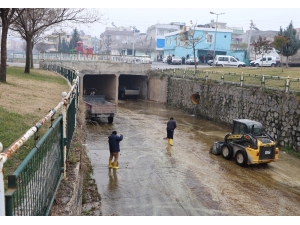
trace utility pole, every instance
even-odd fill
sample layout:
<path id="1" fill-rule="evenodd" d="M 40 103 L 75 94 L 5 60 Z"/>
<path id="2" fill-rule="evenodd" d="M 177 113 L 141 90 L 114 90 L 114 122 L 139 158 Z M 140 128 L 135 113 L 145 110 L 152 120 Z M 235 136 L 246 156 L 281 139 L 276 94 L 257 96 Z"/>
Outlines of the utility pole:
<path id="1" fill-rule="evenodd" d="M 253 25 L 253 20 L 250 20 L 250 28 L 248 40 L 248 55 L 247 53 L 248 57 L 247 55 L 248 60 L 250 60 L 250 43 L 251 39 L 252 29 L 255 25 L 254 23 Z"/>
<path id="2" fill-rule="evenodd" d="M 135 35 L 135 31 L 136 27 L 134 26 L 132 26 L 133 30 L 133 49 L 132 56 L 134 56 L 134 49 Z"/>
<path id="3" fill-rule="evenodd" d="M 215 14 L 216 16 L 216 21 L 215 30 L 214 45 L 214 49 L 213 62 L 213 66 L 215 66 L 215 50 L 216 46 L 217 34 L 218 18 L 219 15 L 222 15 L 226 13 L 217 13 L 219 14 L 212 12 L 209 13 L 211 14 Z"/>

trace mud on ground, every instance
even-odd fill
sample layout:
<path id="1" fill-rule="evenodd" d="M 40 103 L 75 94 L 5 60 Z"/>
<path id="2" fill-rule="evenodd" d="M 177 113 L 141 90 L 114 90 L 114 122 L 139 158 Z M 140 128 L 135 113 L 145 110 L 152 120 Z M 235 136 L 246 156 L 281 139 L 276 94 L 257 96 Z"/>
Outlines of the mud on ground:
<path id="1" fill-rule="evenodd" d="M 101 216 L 101 198 L 98 192 L 95 180 L 91 178 L 92 169 L 91 164 L 87 156 L 85 146 L 85 132 L 86 128 L 85 123 L 85 109 L 85 105 L 80 105 L 77 114 L 77 120 L 76 129 L 74 133 L 72 143 L 71 143 L 69 156 L 67 162 L 67 178 L 62 180 L 61 184 L 57 193 L 50 212 L 50 216 L 81 216 Z M 74 196 L 79 197 L 82 201 L 82 208 L 76 211 L 72 209 L 72 201 L 74 201 Z M 75 192 L 76 183 L 79 182 L 79 178 L 78 174 L 80 174 L 82 179 L 82 196 L 76 196 L 77 192 Z M 75 172 L 79 169 L 79 173 Z M 83 104 L 81 100 L 80 103 Z"/>

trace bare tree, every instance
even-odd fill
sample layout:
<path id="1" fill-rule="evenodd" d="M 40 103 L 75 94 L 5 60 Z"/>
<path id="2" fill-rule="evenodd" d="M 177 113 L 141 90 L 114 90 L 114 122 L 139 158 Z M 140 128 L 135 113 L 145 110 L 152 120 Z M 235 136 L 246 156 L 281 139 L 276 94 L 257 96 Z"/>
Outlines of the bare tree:
<path id="1" fill-rule="evenodd" d="M 147 55 L 151 53 L 153 51 L 155 51 L 155 43 L 152 39 L 152 36 L 150 39 L 144 38 L 146 39 L 142 39 L 136 43 L 137 45 L 136 44 L 136 49 L 137 49 L 145 53 L 145 55 Z"/>
<path id="2" fill-rule="evenodd" d="M 101 42 L 102 47 L 101 47 L 104 54 L 111 54 L 112 47 L 115 43 L 116 45 L 116 40 L 113 39 L 111 34 L 106 35 L 104 36 L 102 41 Z"/>
<path id="3" fill-rule="evenodd" d="M 205 32 L 203 35 L 196 34 L 196 31 L 197 23 L 194 24 L 191 19 L 190 23 L 191 25 L 190 27 L 184 26 L 183 28 L 176 39 L 177 45 L 187 49 L 192 49 L 193 53 L 194 60 L 195 64 L 195 70 L 197 69 L 196 56 L 196 47 L 198 44 L 199 43 L 204 41 L 206 36 Z"/>
<path id="4" fill-rule="evenodd" d="M 266 39 L 268 38 L 264 37 L 264 38 L 260 36 L 259 35 L 258 40 L 254 41 L 253 40 L 252 46 L 253 44 L 255 54 L 260 54 L 262 55 L 262 59 L 261 72 L 262 74 L 263 60 L 264 59 L 263 57 L 265 53 L 266 53 L 273 48 L 273 43 L 270 41 Z"/>
<path id="5" fill-rule="evenodd" d="M 50 47 L 48 44 L 42 41 L 40 42 L 39 42 L 35 45 L 35 49 L 39 52 L 46 52 Z"/>
<path id="6" fill-rule="evenodd" d="M 7 40 L 8 30 L 11 24 L 15 22 L 18 18 L 23 13 L 24 9 L 14 8 L 0 8 L 1 25 L 2 29 L 1 44 L 1 54 L 0 73 L 0 81 L 2 82 L 6 82 L 6 70 L 7 52 Z"/>
<path id="7" fill-rule="evenodd" d="M 88 25 L 92 23 L 101 21 L 102 14 L 98 12 L 99 11 L 94 9 L 76 8 L 26 8 L 23 14 L 19 15 L 19 19 L 15 21 L 11 29 L 19 33 L 22 38 L 26 41 L 26 56 L 25 73 L 30 73 L 30 65 L 32 50 L 33 41 L 35 37 L 39 34 L 43 33 L 54 26 L 61 25 L 66 25 L 67 23 L 82 24 Z"/>

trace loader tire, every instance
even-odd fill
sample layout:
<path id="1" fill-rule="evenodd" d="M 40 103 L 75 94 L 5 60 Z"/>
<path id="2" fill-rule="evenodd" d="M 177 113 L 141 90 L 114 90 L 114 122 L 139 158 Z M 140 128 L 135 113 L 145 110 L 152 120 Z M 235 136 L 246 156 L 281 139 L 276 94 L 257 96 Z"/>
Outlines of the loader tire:
<path id="1" fill-rule="evenodd" d="M 233 149 L 231 145 L 226 143 L 224 143 L 221 150 L 221 153 L 223 157 L 224 158 L 228 160 L 230 160 L 232 158 L 233 154 Z"/>
<path id="2" fill-rule="evenodd" d="M 244 167 L 247 166 L 248 159 L 247 152 L 246 154 L 245 150 L 239 150 L 236 152 L 235 159 L 236 163 L 240 166 Z"/>

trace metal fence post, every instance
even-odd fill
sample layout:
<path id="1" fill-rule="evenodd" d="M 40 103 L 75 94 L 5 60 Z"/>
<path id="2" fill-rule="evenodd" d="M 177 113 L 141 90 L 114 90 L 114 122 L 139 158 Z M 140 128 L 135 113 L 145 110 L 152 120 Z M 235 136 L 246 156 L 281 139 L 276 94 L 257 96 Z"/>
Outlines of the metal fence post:
<path id="1" fill-rule="evenodd" d="M 2 155 L 1 154 L 1 153 L 0 154 L 0 216 L 5 216 L 5 197 L 4 180 L 4 176 L 3 171 L 4 173 L 3 169 L 4 159 Z M 3 146 L 1 142 L 0 141 L 0 153 L 3 149 Z"/>
<path id="2" fill-rule="evenodd" d="M 244 80 L 243 71 L 240 79 L 240 85 L 242 88 Z"/>
<path id="3" fill-rule="evenodd" d="M 75 115 L 74 128 L 75 130 L 76 125 L 76 121 L 77 123 L 76 118 L 77 114 L 76 111 L 78 107 L 78 103 L 77 92 L 77 88 L 73 90 L 73 97 L 74 97 L 73 101 L 75 101 L 74 113 Z M 76 84 L 76 80 L 74 79 L 73 78 L 72 86 L 74 86 Z"/>
<path id="4" fill-rule="evenodd" d="M 222 74 L 221 79 L 221 83 L 224 83 L 224 74 Z"/>
<path id="5" fill-rule="evenodd" d="M 64 103 L 62 107 L 63 123 L 63 153 L 64 169 L 64 173 L 63 178 L 66 179 L 66 166 L 67 148 L 67 99 L 64 98 L 68 95 L 67 94 L 66 92 L 62 92 L 62 99 Z"/>
<path id="6" fill-rule="evenodd" d="M 208 80 L 208 72 L 206 72 L 205 79 L 206 83 Z"/>
<path id="7" fill-rule="evenodd" d="M 264 75 L 262 75 L 261 86 L 265 86 L 265 79 Z"/>
<path id="8" fill-rule="evenodd" d="M 290 87 L 290 83 L 289 76 L 288 77 L 286 80 L 285 91 L 286 93 L 289 92 Z"/>

